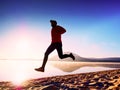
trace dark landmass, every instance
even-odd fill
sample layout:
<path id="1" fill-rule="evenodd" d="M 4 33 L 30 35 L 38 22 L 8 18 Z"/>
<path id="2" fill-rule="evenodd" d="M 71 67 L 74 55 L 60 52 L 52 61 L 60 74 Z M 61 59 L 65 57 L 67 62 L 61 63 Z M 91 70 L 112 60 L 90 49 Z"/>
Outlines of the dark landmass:
<path id="1" fill-rule="evenodd" d="M 89 62 L 87 61 L 92 62 L 120 62 L 120 58 L 114 57 L 115 58 L 112 57 L 110 58 L 84 58 L 79 61 L 82 61 L 87 62 L 85 61 Z"/>
<path id="2" fill-rule="evenodd" d="M 72 54 L 76 57 L 75 58 L 74 62 L 79 62 L 77 61 L 84 62 L 120 62 L 120 57 L 113 57 L 99 58 L 88 58 L 82 57 L 79 55 L 74 53 Z M 58 59 L 60 58 L 56 55 L 57 56 L 52 56 L 54 57 L 50 58 L 51 61 L 62 60 L 60 59 Z M 67 59 L 62 59 L 63 62 L 64 61 L 74 61 L 70 58 L 65 58 Z M 71 53 L 69 52 L 64 52 L 67 53 Z"/>
<path id="3" fill-rule="evenodd" d="M 100 67 L 115 68 L 120 68 L 120 58 L 119 57 L 115 57 L 101 58 L 85 58 L 73 53 L 74 57 L 75 55 L 75 60 L 73 60 L 70 58 L 63 59 L 59 59 L 59 57 L 57 55 L 49 59 L 51 60 L 48 61 L 53 61 L 51 63 L 54 67 L 59 69 L 65 72 L 72 72 L 79 69 L 83 67 Z M 69 53 L 71 52 L 66 52 Z"/>
<path id="4" fill-rule="evenodd" d="M 113 57 L 99 58 L 91 58 L 81 57 L 80 55 L 73 53 L 74 57 L 75 55 L 75 60 L 74 61 L 70 58 L 61 59 L 57 56 L 59 55 L 56 55 L 50 58 L 49 60 L 52 61 L 60 61 L 58 60 L 63 61 L 67 61 L 80 62 L 120 62 L 120 57 Z M 21 60 L 19 61 L 23 60 L 27 60 L 30 61 L 28 60 L 37 61 L 41 60 L 42 62 L 42 59 L 38 59 L 24 58 L 19 59 L 21 58 L 18 59 L 17 57 L 16 59 L 14 58 L 12 59 L 0 59 L 1 60 Z M 73 52 L 65 52 L 64 54 L 68 53 L 66 54 L 71 53 Z"/>

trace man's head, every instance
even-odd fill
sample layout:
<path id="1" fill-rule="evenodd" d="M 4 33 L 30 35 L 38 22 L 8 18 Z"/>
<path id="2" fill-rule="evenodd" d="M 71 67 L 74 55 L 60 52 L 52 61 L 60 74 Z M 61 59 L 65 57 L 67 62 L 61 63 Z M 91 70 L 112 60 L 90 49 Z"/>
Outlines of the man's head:
<path id="1" fill-rule="evenodd" d="M 52 28 L 53 27 L 57 26 L 57 21 L 55 20 L 50 20 L 51 24 Z"/>

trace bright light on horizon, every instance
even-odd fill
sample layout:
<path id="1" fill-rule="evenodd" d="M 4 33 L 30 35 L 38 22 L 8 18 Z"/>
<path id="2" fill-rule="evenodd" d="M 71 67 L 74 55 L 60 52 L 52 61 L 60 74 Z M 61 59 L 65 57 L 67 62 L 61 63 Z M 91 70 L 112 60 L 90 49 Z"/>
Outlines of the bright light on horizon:
<path id="1" fill-rule="evenodd" d="M 7 32 L 4 36 L 3 35 L 1 39 L 0 37 L 0 40 L 2 44 L 0 46 L 0 58 L 3 59 L 42 59 L 43 57 L 44 52 L 47 47 L 46 45 L 48 45 L 45 43 L 48 43 L 49 38 L 45 38 L 47 37 L 45 36 L 43 31 L 40 30 L 44 30 L 41 27 L 37 28 L 36 29 L 29 25 L 28 26 L 25 22 L 26 25 L 22 24 L 19 25 L 19 24 L 14 27 L 12 27 L 8 30 L 11 30 L 11 32 Z"/>
<path id="2" fill-rule="evenodd" d="M 15 85 L 20 85 L 25 81 L 27 76 L 26 76 L 24 72 L 18 72 L 18 74 L 17 72 L 15 76 L 14 74 L 14 78 L 11 82 Z"/>
<path id="3" fill-rule="evenodd" d="M 13 27 L 9 28 L 6 28 L 10 30 L 10 32 L 6 32 L 8 33 L 0 37 L 1 42 L 0 49 L 0 58 L 3 59 L 43 59 L 43 55 L 44 55 L 46 49 L 47 49 L 51 42 L 50 31 L 47 31 L 45 28 L 41 27 L 35 27 L 27 23 L 24 22 L 26 21 L 24 21 L 19 24 L 17 24 Z M 77 34 L 73 34 L 75 35 L 71 36 L 69 29 L 65 28 L 67 29 L 67 33 L 66 34 L 62 36 L 63 46 L 63 52 L 71 52 L 76 53 L 82 57 L 107 57 L 112 56 L 116 57 L 117 55 L 119 58 L 119 46 L 117 43 L 115 47 L 108 42 L 103 41 L 98 43 L 99 42 L 95 42 L 95 41 L 93 33 L 83 32 L 82 31 L 79 35 Z M 52 52 L 54 53 L 50 54 L 50 57 L 57 54 L 56 52 Z M 86 29 L 83 31 L 87 31 Z M 114 51 L 113 53 L 113 49 L 114 47 Z M 51 28 L 46 28 L 49 29 Z M 105 43 L 107 44 L 102 44 Z"/>
<path id="4" fill-rule="evenodd" d="M 16 49 L 24 51 L 22 50 L 26 50 L 25 51 L 29 49 L 31 44 L 30 43 L 28 40 L 23 40 L 25 39 L 18 41 L 18 43 L 16 45 Z"/>

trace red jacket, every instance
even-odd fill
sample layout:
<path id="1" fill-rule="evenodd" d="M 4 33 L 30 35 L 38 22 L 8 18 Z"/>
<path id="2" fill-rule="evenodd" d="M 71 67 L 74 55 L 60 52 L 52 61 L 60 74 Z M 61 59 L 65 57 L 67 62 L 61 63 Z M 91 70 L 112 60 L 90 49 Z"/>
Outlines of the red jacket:
<path id="1" fill-rule="evenodd" d="M 65 33 L 66 31 L 63 27 L 59 26 L 55 26 L 57 27 L 53 27 L 51 31 L 52 43 L 61 42 L 62 42 L 61 38 L 61 34 Z"/>

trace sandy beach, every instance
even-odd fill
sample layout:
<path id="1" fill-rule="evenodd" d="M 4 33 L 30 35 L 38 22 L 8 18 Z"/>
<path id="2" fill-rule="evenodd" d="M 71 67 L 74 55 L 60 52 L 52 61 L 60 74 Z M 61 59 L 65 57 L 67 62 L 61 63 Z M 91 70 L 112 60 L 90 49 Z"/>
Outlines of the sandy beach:
<path id="1" fill-rule="evenodd" d="M 120 88 L 120 69 L 116 69 L 114 70 L 110 70 L 95 72 L 86 73 L 76 74 L 66 75 L 50 77 L 34 79 L 23 82 L 21 85 L 17 86 L 14 85 L 10 82 L 0 82 L 0 90 L 119 90 Z"/>

